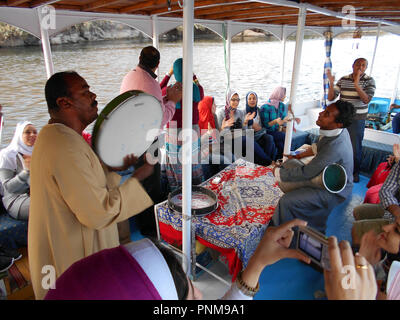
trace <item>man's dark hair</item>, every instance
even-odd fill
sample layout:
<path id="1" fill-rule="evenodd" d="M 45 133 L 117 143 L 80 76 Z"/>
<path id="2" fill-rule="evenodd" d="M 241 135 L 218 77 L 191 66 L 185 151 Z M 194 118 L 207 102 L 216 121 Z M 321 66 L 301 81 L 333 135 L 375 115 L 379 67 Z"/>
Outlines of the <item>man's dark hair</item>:
<path id="1" fill-rule="evenodd" d="M 366 58 L 360 57 L 361 58 L 356 58 L 358 59 L 354 60 L 353 65 L 354 67 L 354 64 L 361 60 L 367 61 L 366 62 L 368 67 L 368 60 Z"/>
<path id="2" fill-rule="evenodd" d="M 350 126 L 352 122 L 355 115 L 355 108 L 352 103 L 351 103 L 347 101 L 339 100 L 334 103 L 339 112 L 338 116 L 336 117 L 336 121 L 337 123 L 341 123 L 343 124 L 343 128 L 346 128 Z"/>
<path id="3" fill-rule="evenodd" d="M 143 48 L 140 54 L 139 60 L 139 64 L 140 64 L 148 68 L 153 69 L 158 66 L 160 59 L 160 53 L 156 48 L 152 46 L 148 46 L 148 47 Z"/>
<path id="4" fill-rule="evenodd" d="M 61 97 L 68 97 L 70 96 L 68 84 L 66 78 L 71 75 L 78 76 L 80 75 L 74 71 L 65 71 L 63 72 L 59 72 L 52 75 L 47 81 L 45 87 L 45 95 L 48 107 L 48 112 L 54 111 L 58 111 L 59 107 L 57 103 L 57 99 Z"/>

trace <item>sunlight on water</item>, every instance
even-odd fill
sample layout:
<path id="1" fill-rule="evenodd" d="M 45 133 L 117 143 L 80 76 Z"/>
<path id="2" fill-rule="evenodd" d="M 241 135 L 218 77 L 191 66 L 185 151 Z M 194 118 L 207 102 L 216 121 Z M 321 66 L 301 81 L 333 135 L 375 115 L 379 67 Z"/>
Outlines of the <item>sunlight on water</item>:
<path id="1" fill-rule="evenodd" d="M 43 55 L 40 47 L 26 47 L 22 48 L 0 49 L 0 99 L 5 117 L 5 125 L 0 146 L 4 146 L 10 142 L 16 123 L 24 119 L 31 119 L 39 129 L 47 123 L 48 115 L 44 95 L 44 86 L 46 79 Z M 120 84 L 124 75 L 137 64 L 139 53 L 143 45 L 133 45 L 127 41 L 116 41 L 85 44 L 62 45 L 52 46 L 55 71 L 74 70 L 83 76 L 96 94 L 100 110 L 119 93 Z M 240 108 L 245 106 L 244 96 L 250 90 L 256 91 L 259 96 L 259 105 L 265 102 L 274 87 L 280 84 L 281 74 L 281 44 L 277 41 L 271 42 L 232 42 L 231 88 L 238 90 L 241 96 Z M 206 95 L 214 96 L 217 104 L 221 106 L 225 104 L 225 94 L 227 83 L 224 59 L 224 46 L 222 41 L 208 42 L 194 42 L 194 70 L 204 88 Z M 308 101 L 321 98 L 323 66 L 325 57 L 324 42 L 321 38 L 304 41 L 298 89 L 298 101 Z M 392 93 L 398 65 L 399 37 L 392 35 L 387 35 L 380 38 L 373 74 L 377 84 L 376 95 L 390 97 Z M 353 49 L 354 39 L 334 39 L 332 50 L 333 70 L 338 78 L 351 72 L 351 66 L 354 59 L 361 56 L 365 57 L 371 62 L 376 37 L 363 37 L 358 50 Z M 160 43 L 161 59 L 159 74 L 161 78 L 171 67 L 175 59 L 182 56 L 182 43 Z M 284 83 L 290 93 L 290 85 L 294 51 L 294 42 L 287 42 Z M 87 130 L 91 132 L 91 125 Z"/>

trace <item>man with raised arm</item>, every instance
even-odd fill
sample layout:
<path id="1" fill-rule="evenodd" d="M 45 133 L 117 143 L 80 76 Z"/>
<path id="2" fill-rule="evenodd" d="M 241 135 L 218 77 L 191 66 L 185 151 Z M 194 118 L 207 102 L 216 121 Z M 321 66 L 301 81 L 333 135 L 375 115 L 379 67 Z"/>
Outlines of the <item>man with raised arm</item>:
<path id="1" fill-rule="evenodd" d="M 329 69 L 328 73 L 329 85 L 328 99 L 331 101 L 335 99 L 338 95 L 340 100 L 351 102 L 354 106 L 356 110 L 356 114 L 352 123 L 348 128 L 353 148 L 354 168 L 353 170 L 354 182 L 358 183 L 362 152 L 362 141 L 364 136 L 365 122 L 368 112 L 368 105 L 374 95 L 376 87 L 374 79 L 365 73 L 369 62 L 364 58 L 357 58 L 352 65 L 353 72 L 350 74 L 339 79 L 335 86 L 334 83 L 335 79 Z"/>

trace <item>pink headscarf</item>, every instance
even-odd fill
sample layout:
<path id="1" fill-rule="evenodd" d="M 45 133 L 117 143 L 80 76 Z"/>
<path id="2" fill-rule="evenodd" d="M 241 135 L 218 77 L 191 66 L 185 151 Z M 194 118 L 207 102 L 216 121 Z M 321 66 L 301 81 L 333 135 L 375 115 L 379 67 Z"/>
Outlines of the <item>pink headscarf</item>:
<path id="1" fill-rule="evenodd" d="M 269 98 L 269 102 L 266 103 L 273 106 L 277 109 L 279 106 L 279 104 L 283 98 L 286 94 L 286 88 L 282 87 L 276 87 L 271 94 Z"/>

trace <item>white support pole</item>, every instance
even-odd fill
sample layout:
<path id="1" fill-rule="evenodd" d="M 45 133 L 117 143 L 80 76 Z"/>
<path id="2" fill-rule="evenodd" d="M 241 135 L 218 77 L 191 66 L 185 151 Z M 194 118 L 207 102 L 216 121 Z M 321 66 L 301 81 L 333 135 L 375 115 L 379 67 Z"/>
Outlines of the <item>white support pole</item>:
<path id="1" fill-rule="evenodd" d="M 378 44 L 379 36 L 380 38 L 381 22 L 380 24 L 379 22 L 378 27 L 376 38 L 375 45 L 374 49 L 373 56 L 370 68 L 370 72 L 369 74 L 371 77 L 373 69 L 375 60 L 376 54 Z"/>
<path id="2" fill-rule="evenodd" d="M 282 38 L 281 42 L 282 50 L 281 69 L 281 79 L 280 83 L 282 87 L 283 86 L 284 80 L 285 62 L 286 48 L 286 42 L 287 38 L 286 33 L 286 27 L 284 24 L 282 27 Z"/>
<path id="3" fill-rule="evenodd" d="M 153 17 L 152 15 L 152 33 L 153 47 L 154 47 L 159 50 L 159 45 L 158 28 L 158 16 L 154 15 Z M 159 70 L 158 67 L 155 73 L 158 75 L 159 75 Z"/>
<path id="4" fill-rule="evenodd" d="M 399 62 L 398 67 L 397 74 L 394 87 L 393 90 L 391 99 L 390 104 L 390 105 L 394 103 L 396 99 L 397 95 L 397 90 L 400 77 L 400 64 Z"/>
<path id="5" fill-rule="evenodd" d="M 50 25 L 50 24 L 44 22 L 50 17 L 43 15 L 43 10 L 45 10 L 45 7 L 41 7 L 37 9 L 36 8 L 38 15 L 38 20 L 40 28 L 41 36 L 41 41 L 43 53 L 44 55 L 47 78 L 49 78 L 53 75 L 54 71 L 54 67 L 53 63 L 50 43 L 49 38 L 48 29 Z"/>
<path id="6" fill-rule="evenodd" d="M 226 51 L 227 77 L 227 92 L 228 92 L 230 88 L 230 84 L 231 64 L 231 48 L 232 32 L 231 21 L 227 21 L 226 26 Z"/>
<path id="7" fill-rule="evenodd" d="M 306 6 L 301 6 L 299 11 L 297 31 L 296 37 L 296 41 L 294 61 L 292 76 L 290 96 L 289 102 L 292 107 L 293 112 L 295 107 L 296 101 L 296 94 L 299 75 L 301 58 L 302 51 L 302 47 L 304 36 L 304 29 L 306 17 Z M 287 123 L 285 138 L 284 149 L 283 154 L 290 154 L 292 136 L 293 126 L 293 119 Z"/>
<path id="8" fill-rule="evenodd" d="M 183 5 L 183 93 L 182 101 L 183 119 L 183 133 L 182 137 L 183 141 L 182 152 L 182 197 L 182 215 L 183 269 L 189 277 L 191 273 L 191 200 L 192 178 L 192 118 L 193 84 L 193 41 L 194 37 L 193 33 L 194 23 L 194 0 L 184 0 Z"/>

